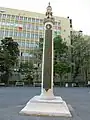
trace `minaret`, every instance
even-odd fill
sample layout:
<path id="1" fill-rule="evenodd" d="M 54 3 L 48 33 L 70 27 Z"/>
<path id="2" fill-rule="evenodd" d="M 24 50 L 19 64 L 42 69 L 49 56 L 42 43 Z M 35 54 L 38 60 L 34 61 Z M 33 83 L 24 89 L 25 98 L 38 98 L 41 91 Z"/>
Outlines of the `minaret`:
<path id="1" fill-rule="evenodd" d="M 42 68 L 42 86 L 41 91 L 42 89 L 41 93 L 41 97 L 45 99 L 54 99 L 53 90 L 53 36 L 52 38 L 53 31 L 54 19 L 52 15 L 52 7 L 50 5 L 50 3 L 49 3 L 47 8 L 46 15 L 44 19 L 44 34 L 45 34 L 43 46 L 43 53 Z"/>

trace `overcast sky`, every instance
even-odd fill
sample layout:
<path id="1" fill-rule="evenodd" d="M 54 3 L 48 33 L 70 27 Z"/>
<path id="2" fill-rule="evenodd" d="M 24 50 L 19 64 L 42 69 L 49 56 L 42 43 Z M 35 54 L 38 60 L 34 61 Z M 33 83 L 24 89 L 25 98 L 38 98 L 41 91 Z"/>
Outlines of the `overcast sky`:
<path id="1" fill-rule="evenodd" d="M 4 7 L 13 8 L 24 10 L 37 12 L 44 13 L 46 12 L 46 8 L 48 4 L 48 2 L 50 2 L 53 10 L 53 15 L 62 17 L 66 17 L 69 16 L 73 21 L 73 28 L 76 30 L 82 30 L 84 34 L 90 35 L 90 0 L 0 0 L 0 7 Z"/>

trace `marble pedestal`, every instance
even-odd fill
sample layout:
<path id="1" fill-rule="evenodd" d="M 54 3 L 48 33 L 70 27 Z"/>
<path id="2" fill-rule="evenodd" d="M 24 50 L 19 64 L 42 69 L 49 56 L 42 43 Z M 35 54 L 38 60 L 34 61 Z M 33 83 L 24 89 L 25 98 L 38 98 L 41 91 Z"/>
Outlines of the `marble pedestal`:
<path id="1" fill-rule="evenodd" d="M 36 116 L 34 115 L 39 116 L 53 116 L 64 117 L 68 117 L 66 118 L 71 117 L 71 113 L 70 113 L 65 101 L 63 101 L 63 99 L 61 97 L 57 96 L 54 97 L 56 98 L 49 100 L 51 99 L 47 100 L 49 99 L 42 99 L 42 97 L 40 96 L 36 96 L 31 99 L 30 100 L 26 105 L 20 112 L 20 114 L 29 115 Z"/>

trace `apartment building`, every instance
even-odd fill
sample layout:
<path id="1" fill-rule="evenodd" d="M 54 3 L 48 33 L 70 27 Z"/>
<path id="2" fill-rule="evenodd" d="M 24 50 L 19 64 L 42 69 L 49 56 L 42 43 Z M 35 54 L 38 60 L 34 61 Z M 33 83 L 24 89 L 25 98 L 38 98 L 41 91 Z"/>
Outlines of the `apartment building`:
<path id="1" fill-rule="evenodd" d="M 32 55 L 34 49 L 39 47 L 38 43 L 39 39 L 44 37 L 44 29 L 43 20 L 45 16 L 45 14 L 44 14 L 33 12 L 21 10 L 0 7 L 0 40 L 6 37 L 11 37 L 17 42 L 18 42 L 21 55 L 23 58 L 23 60 L 28 60 L 33 57 L 33 53 Z M 71 44 L 70 36 L 70 32 L 72 29 L 72 20 L 68 18 L 70 17 L 65 18 L 57 16 L 54 16 L 55 20 L 55 25 L 53 27 L 54 33 L 53 31 L 53 36 L 54 38 L 56 34 L 61 35 L 62 39 L 65 41 L 67 41 L 67 44 Z"/>

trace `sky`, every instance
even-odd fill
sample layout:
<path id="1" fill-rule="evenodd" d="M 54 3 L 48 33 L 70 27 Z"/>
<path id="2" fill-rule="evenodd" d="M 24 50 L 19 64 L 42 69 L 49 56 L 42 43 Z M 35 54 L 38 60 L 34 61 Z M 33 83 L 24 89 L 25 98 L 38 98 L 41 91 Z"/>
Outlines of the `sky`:
<path id="1" fill-rule="evenodd" d="M 65 17 L 69 16 L 72 20 L 73 24 L 73 29 L 77 31 L 82 30 L 85 35 L 90 35 L 90 0 L 0 0 L 0 7 L 14 8 L 17 9 L 23 10 L 36 12 L 43 13 L 45 14 L 46 10 L 46 8 L 49 2 L 50 2 L 52 7 L 54 17 L 55 16 Z"/>

